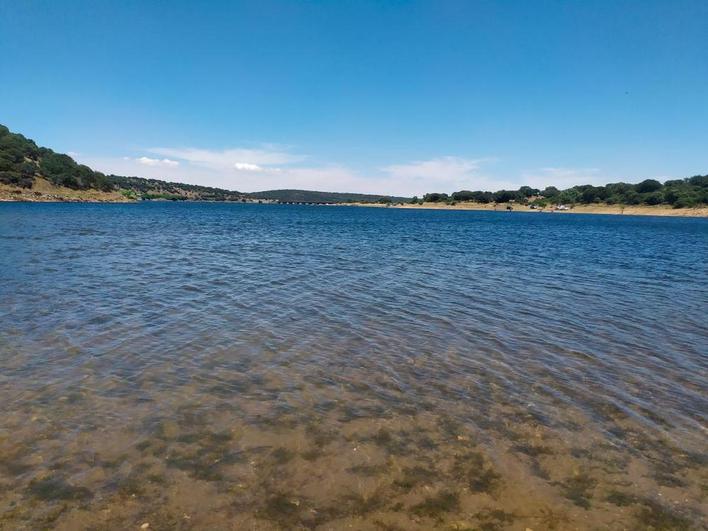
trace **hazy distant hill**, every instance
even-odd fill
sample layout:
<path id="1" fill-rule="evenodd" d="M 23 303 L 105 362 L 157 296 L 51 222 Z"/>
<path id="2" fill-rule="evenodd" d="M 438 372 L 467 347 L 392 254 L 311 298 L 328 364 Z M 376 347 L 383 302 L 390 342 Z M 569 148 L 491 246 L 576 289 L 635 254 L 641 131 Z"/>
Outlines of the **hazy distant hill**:
<path id="1" fill-rule="evenodd" d="M 134 191 L 144 199 L 166 199 L 179 200 L 183 199 L 207 201 L 240 201 L 245 199 L 245 194 L 218 188 L 157 180 L 134 177 L 127 177 L 111 175 L 107 179 L 115 186 L 122 190 Z"/>
<path id="2" fill-rule="evenodd" d="M 256 192 L 248 195 L 254 198 L 276 200 L 283 202 L 305 202 L 322 203 L 373 202 L 408 202 L 411 198 L 368 194 L 328 192 L 300 190 L 284 189 L 282 190 L 275 190 Z"/>

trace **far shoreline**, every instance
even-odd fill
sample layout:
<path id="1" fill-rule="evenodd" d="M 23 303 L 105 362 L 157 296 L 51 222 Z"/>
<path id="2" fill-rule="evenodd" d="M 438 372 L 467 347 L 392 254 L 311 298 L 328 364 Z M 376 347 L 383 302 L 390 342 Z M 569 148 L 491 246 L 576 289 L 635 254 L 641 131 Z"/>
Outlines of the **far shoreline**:
<path id="1" fill-rule="evenodd" d="M 77 190 L 53 186 L 44 182 L 28 190 L 0 184 L 0 203 L 82 203 L 105 204 L 137 204 L 144 201 L 129 198 L 117 191 L 109 192 L 94 190 Z M 559 210 L 551 208 L 531 209 L 526 205 L 512 204 L 511 212 L 519 212 L 541 214 L 580 214 L 676 217 L 685 217 L 708 218 L 708 204 L 696 207 L 674 208 L 668 205 L 621 205 L 591 204 L 569 205 L 567 210 Z M 325 206 L 340 206 L 402 209 L 507 212 L 509 203 L 487 203 L 459 202 L 455 204 L 439 203 L 370 203 L 354 202 L 350 203 L 310 203 Z M 237 201 L 201 201 L 197 199 L 184 199 L 190 202 L 250 204 L 259 204 L 258 201 L 241 202 Z M 151 199 L 146 202 L 172 202 L 168 200 Z M 283 203 L 267 203 L 263 204 L 285 204 Z"/>
<path id="2" fill-rule="evenodd" d="M 531 209 L 525 205 L 512 205 L 512 210 L 508 210 L 506 203 L 493 204 L 462 202 L 456 204 L 436 203 L 410 204 L 392 204 L 340 203 L 339 206 L 353 206 L 383 208 L 429 210 L 442 210 L 504 212 L 516 212 L 542 214 L 587 214 L 610 215 L 628 215 L 674 217 L 708 217 L 708 205 L 697 207 L 675 208 L 665 205 L 615 205 L 597 204 L 569 206 L 567 210 L 556 210 L 551 208 L 539 209 Z"/>

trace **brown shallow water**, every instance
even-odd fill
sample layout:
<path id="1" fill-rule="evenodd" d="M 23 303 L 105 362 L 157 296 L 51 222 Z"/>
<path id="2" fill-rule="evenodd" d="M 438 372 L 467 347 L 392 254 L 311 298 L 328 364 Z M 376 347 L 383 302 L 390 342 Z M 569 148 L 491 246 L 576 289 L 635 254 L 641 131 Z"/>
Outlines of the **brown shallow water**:
<path id="1" fill-rule="evenodd" d="M 708 479 L 706 460 L 706 269 L 703 261 L 708 225 L 700 220 L 552 219 L 491 213 L 419 212 L 226 205 L 15 205 L 0 211 L 3 294 L 0 337 L 0 528 L 9 529 L 158 529 L 534 529 L 699 529 L 705 526 Z M 564 239 L 576 242 L 548 257 L 537 250 Z M 658 241 L 671 256 L 663 259 L 652 246 Z"/>

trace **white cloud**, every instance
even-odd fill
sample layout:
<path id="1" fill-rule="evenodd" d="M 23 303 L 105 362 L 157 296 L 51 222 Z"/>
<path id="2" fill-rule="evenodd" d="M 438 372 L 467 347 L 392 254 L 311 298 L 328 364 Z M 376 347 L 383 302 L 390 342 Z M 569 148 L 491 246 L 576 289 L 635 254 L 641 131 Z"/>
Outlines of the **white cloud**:
<path id="1" fill-rule="evenodd" d="M 449 193 L 463 189 L 493 191 L 504 189 L 518 189 L 522 184 L 542 188 L 550 185 L 565 188 L 580 184 L 605 184 L 614 180 L 597 168 L 542 167 L 535 170 L 523 171 L 509 178 L 498 178 L 486 170 L 496 160 L 489 158 L 468 158 L 447 156 L 390 165 L 366 172 L 340 164 L 303 165 L 294 163 L 306 158 L 283 151 L 231 149 L 222 151 L 200 150 L 188 148 L 179 151 L 185 162 L 181 164 L 172 159 L 153 159 L 146 157 L 87 158 L 81 155 L 80 162 L 103 172 L 197 184 L 247 192 L 287 188 L 410 196 L 438 191 Z M 175 159 L 177 150 L 170 150 Z"/>
<path id="2" fill-rule="evenodd" d="M 395 164 L 369 170 L 359 170 L 340 164 L 301 164 L 308 157 L 292 153 L 285 148 L 266 144 L 256 149 L 242 148 L 215 150 L 196 148 L 151 148 L 146 151 L 163 157 L 82 158 L 82 162 L 100 171 L 122 175 L 129 175 L 211 186 L 247 192 L 281 188 L 289 188 L 412 196 L 436 191 L 449 193 L 463 189 L 480 190 L 517 189 L 523 182 L 494 178 L 486 170 L 488 164 L 495 161 L 490 158 L 470 158 L 447 156 Z"/>
<path id="3" fill-rule="evenodd" d="M 473 159 L 451 156 L 445 156 L 426 160 L 416 161 L 404 164 L 396 164 L 380 168 L 386 176 L 382 183 L 390 190 L 396 190 L 396 194 L 413 195 L 420 195 L 435 191 L 448 193 L 464 189 L 473 190 L 495 190 L 503 188 L 514 188 L 514 183 L 494 178 L 482 171 L 482 166 L 486 163 L 495 161 L 494 159 L 486 158 Z"/>
<path id="4" fill-rule="evenodd" d="M 305 158 L 301 155 L 293 154 L 276 146 L 266 145 L 258 149 L 236 148 L 221 150 L 214 150 L 195 148 L 156 147 L 147 149 L 152 153 L 185 161 L 192 165 L 207 168 L 224 170 L 231 169 L 249 170 L 253 171 L 254 167 L 269 166 L 299 162 Z"/>
<path id="5" fill-rule="evenodd" d="M 183 164 L 179 166 L 151 165 L 142 164 L 138 158 L 124 157 L 82 157 L 81 162 L 95 169 L 108 174 L 135 176 L 216 187 L 247 192 L 279 188 L 300 188 L 313 190 L 367 192 L 378 193 L 378 188 L 375 181 L 368 181 L 349 168 L 337 165 L 272 167 L 240 162 L 224 167 L 213 167 L 190 164 Z"/>
<path id="6" fill-rule="evenodd" d="M 467 159 L 459 157 L 447 156 L 428 160 L 411 162 L 411 163 L 386 166 L 382 170 L 392 176 L 401 178 L 435 180 L 442 181 L 461 180 L 474 174 L 479 168 L 482 159 Z"/>
<path id="7" fill-rule="evenodd" d="M 345 166 L 339 165 L 323 165 L 325 166 L 298 167 L 286 168 L 279 172 L 268 175 L 267 179 L 261 180 L 261 184 L 268 184 L 267 189 L 290 188 L 329 191 L 335 191 L 369 193 L 381 193 L 364 178 L 355 171 Z"/>
<path id="8" fill-rule="evenodd" d="M 233 165 L 236 170 L 249 171 L 263 171 L 262 167 L 256 164 L 247 163 L 241 162 L 237 162 Z"/>
<path id="9" fill-rule="evenodd" d="M 166 159 L 168 158 L 158 159 L 151 158 L 143 156 L 136 159 L 138 163 L 148 166 L 157 167 L 161 166 L 164 167 L 174 167 L 179 166 L 179 162 L 174 160 Z"/>

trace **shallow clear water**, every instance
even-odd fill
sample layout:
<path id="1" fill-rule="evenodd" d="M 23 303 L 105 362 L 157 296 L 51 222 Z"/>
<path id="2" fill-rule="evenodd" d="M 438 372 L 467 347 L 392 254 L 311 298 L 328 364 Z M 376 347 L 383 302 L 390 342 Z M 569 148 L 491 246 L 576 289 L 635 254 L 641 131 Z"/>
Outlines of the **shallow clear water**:
<path id="1" fill-rule="evenodd" d="M 708 409 L 708 220 L 701 219 L 258 205 L 153 203 L 131 205 L 1 204 L 0 215 L 0 529 L 135 528 L 148 522 L 151 529 L 648 529 L 683 529 L 705 525 L 708 479 L 706 432 Z"/>

